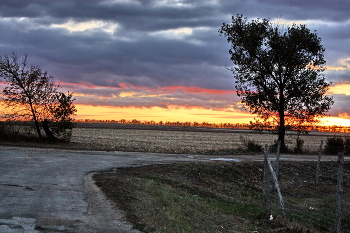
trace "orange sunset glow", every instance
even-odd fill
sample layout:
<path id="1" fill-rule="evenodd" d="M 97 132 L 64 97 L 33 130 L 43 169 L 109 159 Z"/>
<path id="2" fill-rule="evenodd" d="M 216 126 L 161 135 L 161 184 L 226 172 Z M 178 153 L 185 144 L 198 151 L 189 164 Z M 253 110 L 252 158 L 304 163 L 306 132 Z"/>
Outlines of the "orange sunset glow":
<path id="1" fill-rule="evenodd" d="M 136 87 L 132 85 L 123 83 L 116 87 L 88 86 L 89 90 L 94 91 L 102 91 L 106 96 L 98 96 L 94 94 L 87 95 L 79 92 L 79 85 L 61 83 L 62 86 L 72 88 L 78 90 L 75 94 L 77 101 L 76 107 L 78 111 L 75 118 L 78 120 L 90 119 L 101 120 L 131 120 L 136 119 L 140 121 L 171 122 L 197 122 L 243 124 L 247 124 L 254 119 L 255 115 L 240 109 L 229 107 L 207 107 L 201 106 L 201 99 L 209 97 L 216 101 L 211 101 L 213 105 L 226 106 L 235 103 L 235 107 L 240 106 L 235 90 L 223 90 L 207 89 L 196 87 L 169 86 L 151 89 L 146 87 Z M 329 116 L 322 118 L 319 124 L 330 126 L 336 125 L 343 126 L 350 126 L 350 116 L 345 112 L 338 112 L 336 116 Z M 344 83 L 340 83 L 330 87 L 328 94 L 333 95 L 346 95 L 350 89 L 350 84 Z M 146 103 L 149 98 L 155 99 L 154 106 L 150 105 L 138 106 L 134 103 Z M 116 103 L 116 106 L 108 105 L 108 103 Z M 157 101 L 162 102 L 157 107 L 156 103 Z M 97 101 L 104 104 L 93 104 Z M 197 106 L 192 103 L 200 103 Z M 89 100 L 93 103 L 87 104 Z M 107 95 L 108 91 L 113 91 Z"/>
<path id="2" fill-rule="evenodd" d="M 187 109 L 184 107 L 178 107 L 172 106 L 166 110 L 158 107 L 146 108 L 124 107 L 112 107 L 100 106 L 80 105 L 76 105 L 77 109 L 77 115 L 75 118 L 79 120 L 87 119 L 104 120 L 119 120 L 123 119 L 128 120 L 136 119 L 140 121 L 153 121 L 158 122 L 162 121 L 177 122 L 195 122 L 221 123 L 225 123 L 238 124 L 236 123 L 248 124 L 254 119 L 255 115 L 249 113 L 235 112 L 227 110 L 225 111 L 216 111 L 208 109 L 201 109 L 197 108 Z M 319 125 L 328 126 L 333 126 L 333 125 L 350 127 L 350 118 L 334 117 L 328 116 L 321 119 Z"/>
<path id="3" fill-rule="evenodd" d="M 333 125 L 349 127 L 350 125 L 350 119 L 346 119 L 339 117 L 323 117 L 325 118 L 321 119 L 320 125 L 329 126 L 333 126 Z"/>
<path id="4" fill-rule="evenodd" d="M 184 122 L 197 122 L 220 123 L 248 123 L 255 117 L 249 113 L 233 112 L 229 110 L 217 111 L 207 109 L 193 108 L 189 109 L 181 106 L 170 106 L 169 108 L 165 109 L 158 107 L 145 108 L 125 107 L 90 106 L 88 105 L 76 105 L 77 111 L 76 119 L 85 119 L 108 120 L 117 120 L 124 119 L 129 120 L 136 119 L 142 121 L 152 121 L 158 122 L 162 121 L 164 122 L 168 121 L 173 122 L 177 121 Z"/>

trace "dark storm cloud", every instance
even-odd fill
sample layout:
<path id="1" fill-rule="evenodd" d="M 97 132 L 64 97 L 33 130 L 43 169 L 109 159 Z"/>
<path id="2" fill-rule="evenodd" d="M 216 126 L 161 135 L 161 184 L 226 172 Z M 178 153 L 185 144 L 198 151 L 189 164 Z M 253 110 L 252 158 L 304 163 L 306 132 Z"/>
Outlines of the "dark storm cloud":
<path id="1" fill-rule="evenodd" d="M 241 1 L 225 1 L 221 1 L 221 12 L 225 12 L 227 14 L 242 14 L 249 17 L 268 18 L 275 19 L 273 18 L 279 17 L 290 20 L 318 20 L 323 21 L 344 22 L 350 19 L 349 11 L 350 7 L 350 2 L 342 0 L 292 0 L 269 0 Z"/>
<path id="2" fill-rule="evenodd" d="M 112 35 L 100 30 L 82 33 L 76 32 L 69 33 L 65 28 L 48 28 L 35 27 L 25 20 L 17 22 L 11 20 L 0 25 L 1 29 L 9 31 L 2 39 L 4 43 L 11 41 L 6 53 L 14 49 L 28 53 L 36 59 L 40 59 L 41 63 L 46 63 L 43 58 L 49 60 L 50 64 L 46 65 L 54 75 L 63 81 L 73 81 L 78 83 L 86 81 L 99 85 L 106 85 L 105 79 L 112 78 L 117 81 L 126 82 L 136 85 L 173 85 L 178 84 L 189 85 L 192 78 L 200 77 L 204 78 L 211 74 L 210 80 L 220 75 L 229 76 L 228 72 L 223 68 L 228 56 L 221 56 L 218 51 L 224 54 L 227 50 L 223 50 L 213 36 L 206 36 L 212 34 L 218 37 L 216 29 L 193 29 L 193 35 L 181 35 L 174 38 L 168 37 L 161 32 L 157 35 L 148 34 L 146 35 L 139 32 L 130 32 L 126 30 L 117 31 Z M 144 80 L 153 79 L 154 82 L 141 84 L 142 76 Z M 216 88 L 222 88 L 227 85 L 220 86 L 216 84 Z M 119 36 L 126 38 L 119 40 Z M 162 32 L 165 34 L 170 32 Z"/>
<path id="3" fill-rule="evenodd" d="M 192 27 L 214 25 L 218 19 L 212 5 L 209 6 L 201 1 L 190 3 L 188 6 L 180 7 L 156 4 L 160 1 L 123 1 L 119 2 L 109 1 L 97 1 L 93 0 L 89 1 L 73 0 L 47 1 L 33 0 L 31 1 L 0 1 L 2 7 L 0 12 L 3 17 L 28 17 L 37 18 L 49 16 L 58 19 L 68 19 L 73 18 L 79 21 L 83 21 L 89 19 L 96 19 L 117 21 L 126 28 L 131 28 L 142 31 L 153 31 L 186 26 Z"/>
<path id="4" fill-rule="evenodd" d="M 242 14 L 250 19 L 257 17 L 275 19 L 279 17 L 287 21 L 296 22 L 305 21 L 311 30 L 317 30 L 326 49 L 327 65 L 341 67 L 346 70 L 339 72 L 332 70 L 325 72 L 327 80 L 334 82 L 350 80 L 350 76 L 345 60 L 350 57 L 350 47 L 348 43 L 350 39 L 350 2 L 329 0 L 317 1 L 262 0 L 250 1 L 243 0 L 227 1 L 140 1 L 64 0 L 57 1 L 43 0 L 0 0 L 0 54 L 8 54 L 15 52 L 20 55 L 27 52 L 31 63 L 39 64 L 60 82 L 112 87 L 120 87 L 123 82 L 134 86 L 152 88 L 172 86 L 198 87 L 207 89 L 234 90 L 234 81 L 231 74 L 224 66 L 231 67 L 228 51 L 229 47 L 225 38 L 219 36 L 218 31 L 223 22 L 229 23 L 232 15 Z M 80 94 L 89 93 L 88 89 L 79 88 Z M 107 94 L 118 95 L 119 91 L 111 90 Z M 92 26 L 78 30 L 83 24 Z M 204 104 L 206 102 L 202 99 L 196 103 Z"/>

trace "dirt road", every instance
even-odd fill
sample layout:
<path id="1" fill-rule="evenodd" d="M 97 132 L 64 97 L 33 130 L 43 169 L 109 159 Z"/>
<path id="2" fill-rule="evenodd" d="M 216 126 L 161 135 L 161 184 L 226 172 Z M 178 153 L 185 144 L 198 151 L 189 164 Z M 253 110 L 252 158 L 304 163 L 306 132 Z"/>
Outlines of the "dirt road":
<path id="1" fill-rule="evenodd" d="M 121 224 L 122 216 L 114 213 L 102 212 L 109 209 L 108 202 L 103 200 L 103 196 L 92 183 L 89 173 L 114 167 L 137 166 L 155 163 L 167 163 L 177 161 L 198 161 L 198 158 L 185 155 L 176 155 L 118 152 L 79 151 L 12 147 L 0 147 L 0 232 L 131 232 L 130 226 Z"/>

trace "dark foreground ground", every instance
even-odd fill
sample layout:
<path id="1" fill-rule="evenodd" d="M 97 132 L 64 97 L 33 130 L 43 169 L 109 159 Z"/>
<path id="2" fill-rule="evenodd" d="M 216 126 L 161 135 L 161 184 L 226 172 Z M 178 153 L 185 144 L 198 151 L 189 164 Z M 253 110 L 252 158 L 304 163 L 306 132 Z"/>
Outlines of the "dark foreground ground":
<path id="1" fill-rule="evenodd" d="M 107 196 L 117 207 L 125 211 L 127 220 L 133 224 L 135 228 L 144 232 L 333 232 L 335 221 L 335 202 L 337 181 L 336 173 L 338 166 L 336 162 L 323 162 L 320 167 L 323 172 L 318 186 L 314 184 L 315 162 L 283 162 L 280 171 L 280 184 L 286 205 L 287 218 L 282 216 L 276 192 L 272 192 L 272 211 L 267 214 L 265 208 L 262 192 L 263 166 L 261 162 L 212 162 L 210 163 L 186 163 L 123 168 L 110 170 L 94 175 L 97 184 Z M 344 232 L 350 232 L 350 202 L 350 182 L 347 178 L 344 184 L 345 200 L 344 208 L 343 225 Z M 345 177 L 350 178 L 350 164 L 346 164 L 345 171 Z"/>

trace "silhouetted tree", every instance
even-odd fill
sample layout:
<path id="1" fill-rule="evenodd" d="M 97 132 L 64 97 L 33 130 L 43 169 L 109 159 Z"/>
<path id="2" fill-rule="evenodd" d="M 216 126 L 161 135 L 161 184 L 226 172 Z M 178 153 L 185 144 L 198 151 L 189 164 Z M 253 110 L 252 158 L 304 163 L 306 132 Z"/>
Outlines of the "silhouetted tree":
<path id="1" fill-rule="evenodd" d="M 34 121 L 37 133 L 39 138 L 42 138 L 39 122 L 43 122 L 44 129 L 48 138 L 52 139 L 53 135 L 48 132 L 48 121 L 43 121 L 46 120 L 71 121 L 70 115 L 74 114 L 75 108 L 71 106 L 73 100 L 71 94 L 65 95 L 63 93 L 57 92 L 58 85 L 55 84 L 52 76 L 48 76 L 46 71 L 42 71 L 40 67 L 36 65 L 28 65 L 28 56 L 24 55 L 20 60 L 14 52 L 10 57 L 6 55 L 2 57 L 0 55 L 0 77 L 3 78 L 8 85 L 3 89 L 3 101 L 5 101 L 7 105 L 22 110 L 15 113 L 22 118 L 28 116 Z"/>
<path id="2" fill-rule="evenodd" d="M 232 24 L 224 24 L 218 32 L 226 37 L 231 46 L 229 51 L 234 67 L 230 69 L 233 73 L 236 83 L 237 94 L 248 110 L 264 120 L 274 117 L 278 119 L 278 140 L 284 144 L 285 138 L 285 117 L 295 118 L 299 123 L 314 121 L 325 115 L 333 103 L 332 97 L 325 95 L 329 87 L 322 73 L 324 70 L 323 65 L 325 64 L 324 55 L 325 50 L 321 44 L 321 40 L 315 32 L 311 32 L 305 25 L 296 25 L 288 26 L 274 25 L 267 19 L 249 21 L 241 15 L 232 16 Z"/>
<path id="3" fill-rule="evenodd" d="M 66 94 L 60 92 L 56 92 L 54 96 L 54 101 L 52 105 L 50 107 L 50 112 L 52 116 L 51 119 L 54 123 L 54 124 L 57 128 L 57 132 L 56 133 L 61 136 L 62 134 L 66 140 L 69 140 L 71 136 L 71 131 L 69 131 L 73 128 L 74 124 L 72 117 L 76 112 L 77 111 L 74 104 L 75 98 L 73 98 L 73 93 L 69 92 Z"/>

